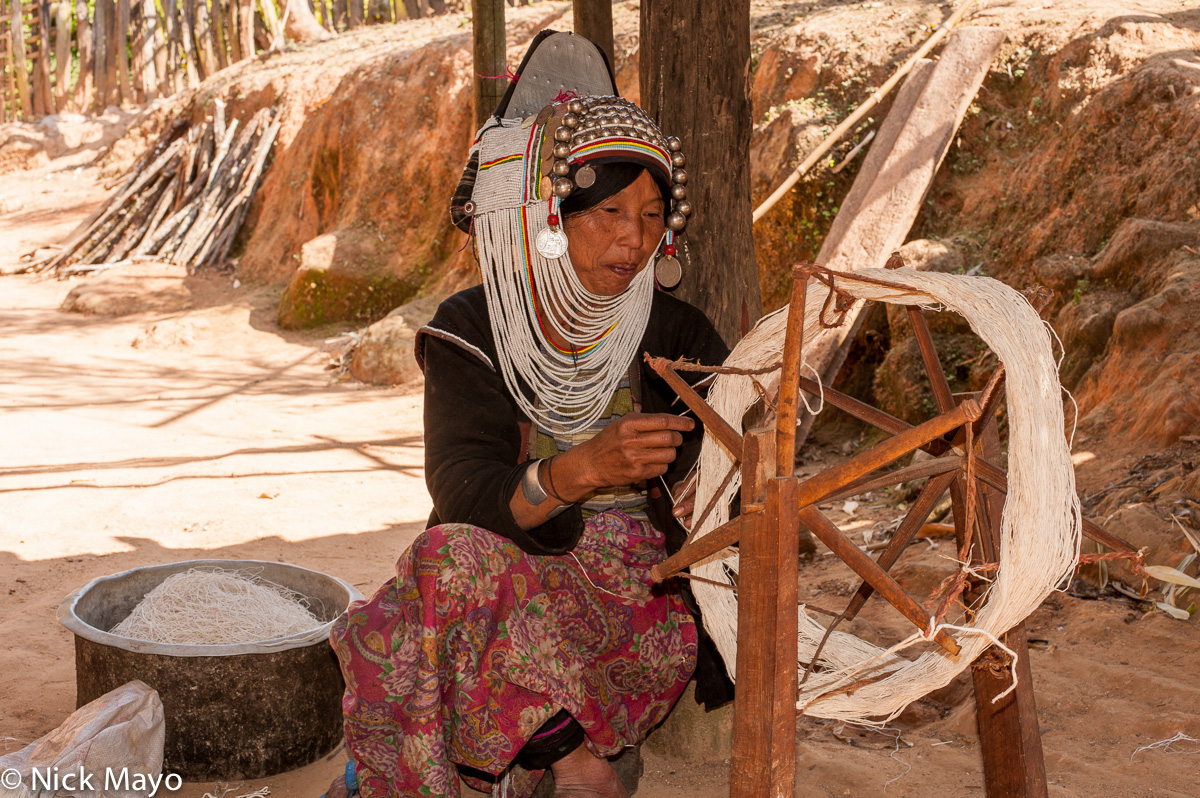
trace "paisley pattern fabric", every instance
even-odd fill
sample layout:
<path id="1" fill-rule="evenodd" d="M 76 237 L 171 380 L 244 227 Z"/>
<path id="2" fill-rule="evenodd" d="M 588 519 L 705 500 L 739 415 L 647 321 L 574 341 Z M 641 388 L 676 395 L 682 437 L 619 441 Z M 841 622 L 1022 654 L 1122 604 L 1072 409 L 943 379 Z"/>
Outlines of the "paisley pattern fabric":
<path id="1" fill-rule="evenodd" d="M 696 631 L 692 617 L 672 585 L 653 585 L 648 571 L 665 557 L 663 535 L 649 525 L 615 509 L 591 517 L 574 552 L 557 556 L 530 555 L 503 537 L 473 526 L 447 523 L 426 530 L 397 562 L 397 575 L 370 599 L 354 605 L 330 633 L 347 685 L 343 703 L 346 738 L 364 796 L 459 796 L 459 765 L 496 777 L 509 773 L 508 796 L 529 797 L 542 774 L 508 769 L 520 749 L 547 719 L 564 708 L 582 725 L 593 753 L 607 756 L 640 742 L 677 700 L 696 666 Z M 475 788 L 491 791 L 487 780 L 467 779 Z"/>

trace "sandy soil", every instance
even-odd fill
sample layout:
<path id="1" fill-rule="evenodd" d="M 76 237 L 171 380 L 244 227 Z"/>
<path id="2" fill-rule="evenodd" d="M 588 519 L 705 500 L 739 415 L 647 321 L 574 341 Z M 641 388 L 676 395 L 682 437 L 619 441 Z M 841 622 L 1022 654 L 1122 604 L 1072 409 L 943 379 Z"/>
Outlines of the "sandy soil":
<path id="1" fill-rule="evenodd" d="M 389 576 L 395 558 L 422 527 L 430 505 L 423 484 L 420 385 L 383 390 L 335 380 L 326 369 L 336 328 L 297 335 L 280 331 L 273 322 L 277 290 L 236 286 L 228 277 L 192 278 L 158 268 L 126 281 L 118 272 L 68 283 L 28 276 L 0 278 L 0 598 L 0 750 L 14 750 L 55 728 L 75 707 L 73 639 L 54 619 L 61 598 L 93 578 L 134 567 L 201 557 L 278 559 L 339 576 L 368 593 Z M 1200 739 L 1200 693 L 1193 676 L 1197 641 L 1194 624 L 1143 612 L 1126 600 L 1056 594 L 1029 620 L 1030 650 L 1050 785 L 1053 796 L 1195 796 L 1199 743 L 1138 750 L 1181 733 Z M 943 797 L 984 794 L 970 692 L 959 682 L 913 708 L 883 733 L 803 719 L 798 795 Z M 98 167 L 82 159 L 60 159 L 33 171 L 0 176 L 0 200 L 16 211 L 0 214 L 0 271 L 37 244 L 61 238 L 103 198 Z M 697 762 L 683 750 L 648 754 L 642 796 L 714 798 L 728 793 L 728 761 Z M 300 770 L 241 785 L 187 784 L 179 793 L 187 798 L 238 796 L 269 785 L 272 797 L 316 798 L 345 761 L 341 752 Z M 143 302 L 151 277 L 170 297 L 156 308 L 119 317 L 68 315 L 57 310 L 74 284 L 102 285 Z M 802 593 L 816 603 L 835 604 L 854 588 L 849 572 L 822 557 L 805 566 Z M 912 550 L 900 577 L 913 587 L 936 583 L 945 550 L 923 545 Z M 902 628 L 889 613 L 877 608 L 865 613 L 854 631 L 886 638 Z M 844 456 L 836 441 L 806 454 L 813 467 Z M 893 512 L 881 502 L 857 511 L 867 523 Z"/>

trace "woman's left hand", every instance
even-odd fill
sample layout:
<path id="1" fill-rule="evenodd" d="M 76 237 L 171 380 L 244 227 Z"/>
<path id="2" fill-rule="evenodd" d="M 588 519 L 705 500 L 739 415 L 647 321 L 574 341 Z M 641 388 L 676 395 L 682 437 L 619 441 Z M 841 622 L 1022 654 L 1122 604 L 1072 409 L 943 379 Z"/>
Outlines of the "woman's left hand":
<path id="1" fill-rule="evenodd" d="M 687 530 L 691 531 L 692 519 L 695 507 L 696 490 L 696 473 L 692 472 L 682 480 L 675 483 L 670 492 L 674 499 L 674 507 L 672 514 Z"/>

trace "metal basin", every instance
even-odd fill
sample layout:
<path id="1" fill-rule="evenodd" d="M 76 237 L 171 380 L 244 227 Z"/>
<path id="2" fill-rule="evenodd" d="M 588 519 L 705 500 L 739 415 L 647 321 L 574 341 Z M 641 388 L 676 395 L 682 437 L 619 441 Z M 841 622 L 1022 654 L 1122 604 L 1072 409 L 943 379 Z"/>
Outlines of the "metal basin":
<path id="1" fill-rule="evenodd" d="M 139 679 L 156 689 L 162 701 L 166 723 L 163 771 L 194 781 L 262 778 L 306 765 L 333 750 L 342 739 L 341 701 L 344 685 L 335 654 L 327 641 L 330 625 L 362 594 L 343 581 L 315 571 L 275 562 L 236 560 L 197 560 L 144 567 L 96 579 L 63 600 L 57 617 L 75 636 L 78 707 L 131 680 Z M 254 574 L 310 598 L 310 610 L 322 623 L 311 631 L 282 638 L 230 645 L 167 645 L 131 639 L 106 631 L 128 616 L 145 595 L 172 574 L 206 566 Z"/>

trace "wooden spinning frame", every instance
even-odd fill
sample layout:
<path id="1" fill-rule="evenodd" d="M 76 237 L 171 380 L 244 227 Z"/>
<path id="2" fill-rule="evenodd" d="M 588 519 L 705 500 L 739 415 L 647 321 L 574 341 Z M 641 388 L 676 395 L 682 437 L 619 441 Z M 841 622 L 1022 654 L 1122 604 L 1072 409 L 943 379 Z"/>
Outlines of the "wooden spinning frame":
<path id="1" fill-rule="evenodd" d="M 730 798 L 780 798 L 795 795 L 798 675 L 798 565 L 803 528 L 815 536 L 863 580 L 847 607 L 830 623 L 821 647 L 837 624 L 854 618 L 873 594 L 878 594 L 922 631 L 934 628 L 958 596 L 978 590 L 961 572 L 932 616 L 888 574 L 947 490 L 951 493 L 955 533 L 960 559 L 978 573 L 994 569 L 999 558 L 1000 514 L 1008 484 L 994 415 L 1004 392 L 1004 367 L 1001 363 L 978 394 L 952 394 L 921 309 L 906 307 L 939 411 L 934 418 L 914 426 L 860 401 L 800 376 L 807 283 L 811 277 L 829 286 L 832 301 L 836 272 L 811 264 L 795 266 L 784 344 L 775 429 L 752 429 L 743 436 L 718 415 L 676 372 L 690 364 L 647 357 L 650 363 L 713 434 L 741 462 L 741 515 L 686 545 L 654 569 L 655 580 L 666 579 L 732 545 L 739 545 L 737 672 L 730 784 Z M 1017 686 L 998 702 L 992 700 L 1012 687 L 1008 656 L 993 645 L 972 666 L 988 798 L 1037 798 L 1048 794 L 1028 657 L 1016 659 Z M 795 449 L 799 393 L 802 389 L 892 436 L 830 469 L 803 480 L 795 476 Z M 817 508 L 817 502 L 856 495 L 924 477 L 928 480 L 880 555 L 874 561 Z M 1082 532 L 1122 557 L 1138 557 L 1132 546 L 1085 519 Z M 1012 652 L 1027 650 L 1023 622 L 1006 633 L 1001 640 Z M 886 467 L 920 448 L 935 458 L 890 471 Z M 961 648 L 941 629 L 932 639 L 953 655 Z M 1040 288 L 1034 299 L 1039 314 L 1049 302 L 1050 292 Z M 887 262 L 888 269 L 904 265 L 897 253 Z"/>

